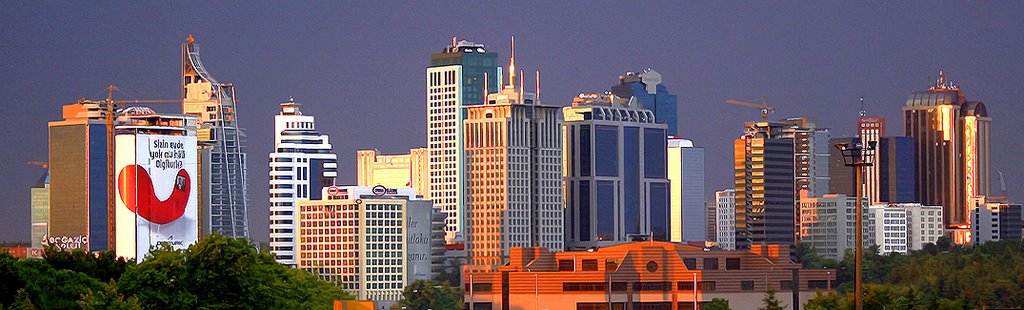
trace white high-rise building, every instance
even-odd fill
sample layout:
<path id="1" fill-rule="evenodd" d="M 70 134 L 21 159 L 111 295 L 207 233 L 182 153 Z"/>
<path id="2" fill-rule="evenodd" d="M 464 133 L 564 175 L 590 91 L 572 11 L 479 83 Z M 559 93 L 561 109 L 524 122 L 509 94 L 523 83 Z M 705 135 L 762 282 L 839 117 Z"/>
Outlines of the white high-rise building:
<path id="1" fill-rule="evenodd" d="M 840 194 L 825 194 L 818 197 L 811 197 L 808 190 L 802 190 L 799 202 L 800 226 L 800 242 L 812 245 L 818 254 L 823 257 L 835 260 L 842 260 L 845 256 L 847 250 L 855 249 L 856 243 L 856 198 Z M 862 237 L 862 244 L 866 248 L 873 244 L 874 236 L 868 228 L 868 221 L 864 221 L 865 228 Z M 871 219 L 871 214 L 866 212 L 868 207 L 867 199 L 861 199 L 861 206 L 864 210 L 863 219 Z"/>
<path id="2" fill-rule="evenodd" d="M 564 211 L 562 179 L 562 121 L 560 107 L 543 105 L 539 102 L 535 93 L 525 93 L 520 80 L 517 85 L 513 51 L 509 67 L 509 81 L 500 92 L 487 95 L 487 104 L 466 107 L 465 112 L 466 212 L 466 250 L 470 265 L 499 266 L 507 262 L 512 247 L 544 247 L 554 251 L 562 251 L 564 247 Z"/>
<path id="3" fill-rule="evenodd" d="M 735 210 L 736 206 L 735 199 L 735 189 L 727 189 L 720 191 L 716 191 L 715 196 L 715 200 L 717 205 L 716 216 L 717 231 L 716 242 L 719 248 L 726 250 L 735 250 L 735 239 L 736 235 L 735 228 L 736 223 L 735 218 Z"/>
<path id="4" fill-rule="evenodd" d="M 978 197 L 970 201 L 976 206 L 972 213 L 972 219 L 973 223 L 972 228 L 972 241 L 974 245 L 990 242 L 997 242 L 1003 240 L 1021 240 L 1022 236 L 1022 204 L 999 202 L 986 202 L 984 197 Z"/>
<path id="5" fill-rule="evenodd" d="M 300 110 L 301 103 L 290 100 L 281 104 L 281 113 L 275 116 L 275 151 L 269 155 L 270 176 L 270 210 L 269 243 L 271 252 L 275 255 L 278 262 L 291 266 L 296 266 L 296 248 L 298 240 L 295 222 L 296 218 L 296 202 L 300 200 L 321 200 L 321 189 L 326 186 L 332 186 L 337 176 L 337 156 L 333 151 L 327 135 L 322 135 L 316 131 L 314 117 L 310 115 L 303 115 Z"/>
<path id="6" fill-rule="evenodd" d="M 873 244 L 878 246 L 879 254 L 899 253 L 906 254 L 909 252 L 908 241 L 908 229 L 907 210 L 902 208 L 890 207 L 886 205 L 874 205 L 869 208 L 869 230 L 873 236 Z"/>
<path id="7" fill-rule="evenodd" d="M 461 237 L 461 232 L 464 228 L 465 208 L 465 167 L 463 141 L 463 107 L 483 104 L 485 93 L 497 92 L 498 71 L 496 62 L 497 53 L 486 51 L 484 45 L 464 40 L 458 42 L 453 36 L 452 43 L 439 53 L 431 55 L 431 64 L 426 71 L 427 127 L 427 145 L 429 168 L 429 196 L 436 206 L 446 214 L 446 241 L 452 242 Z"/>
<path id="8" fill-rule="evenodd" d="M 671 242 L 701 242 L 714 240 L 715 236 L 707 236 L 707 212 L 705 196 L 704 151 L 703 147 L 694 147 L 693 141 L 686 139 L 674 137 L 668 139 L 667 156 L 668 177 L 669 181 L 671 202 L 670 214 Z"/>
<path id="9" fill-rule="evenodd" d="M 909 251 L 921 250 L 925 244 L 935 243 L 938 239 L 944 235 L 944 228 L 942 224 L 943 213 L 942 212 L 942 206 L 929 206 L 918 203 L 891 203 L 885 206 L 892 208 L 901 208 L 906 210 L 908 236 L 907 234 Z"/>

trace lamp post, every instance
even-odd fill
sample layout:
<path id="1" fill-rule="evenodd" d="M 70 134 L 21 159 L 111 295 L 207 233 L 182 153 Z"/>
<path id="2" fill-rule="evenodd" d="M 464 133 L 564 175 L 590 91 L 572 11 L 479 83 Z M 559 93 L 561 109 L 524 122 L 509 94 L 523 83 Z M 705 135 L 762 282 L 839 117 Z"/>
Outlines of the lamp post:
<path id="1" fill-rule="evenodd" d="M 863 310 L 863 297 L 862 286 L 863 282 L 862 273 L 863 240 L 863 210 L 862 206 L 863 184 L 862 176 L 864 167 L 872 166 L 872 159 L 875 154 L 876 146 L 876 141 L 868 141 L 867 146 L 860 142 L 852 143 L 841 143 L 834 145 L 842 154 L 846 166 L 855 168 L 856 182 L 855 181 L 856 201 L 856 220 L 855 275 L 855 302 L 857 310 Z"/>

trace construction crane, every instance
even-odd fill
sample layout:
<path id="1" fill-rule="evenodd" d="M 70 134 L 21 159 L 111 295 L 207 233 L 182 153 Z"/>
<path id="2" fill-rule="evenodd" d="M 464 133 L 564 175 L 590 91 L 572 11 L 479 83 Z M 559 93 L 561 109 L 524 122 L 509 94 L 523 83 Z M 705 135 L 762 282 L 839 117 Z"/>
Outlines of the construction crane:
<path id="1" fill-rule="evenodd" d="M 26 164 L 31 165 L 33 165 L 41 167 L 45 169 L 48 169 L 48 163 L 44 161 L 30 161 Z"/>
<path id="2" fill-rule="evenodd" d="M 775 112 L 776 108 L 772 106 L 768 106 L 765 98 L 760 98 L 761 103 L 756 103 L 744 101 L 730 99 L 725 101 L 725 103 L 740 106 L 756 108 L 760 109 L 762 119 L 767 120 L 768 116 Z"/>
<path id="3" fill-rule="evenodd" d="M 998 175 L 999 175 L 1001 191 L 1001 194 L 1004 198 L 1007 197 L 1007 191 L 1004 176 L 1002 172 L 1003 171 L 997 170 Z"/>
<path id="4" fill-rule="evenodd" d="M 114 146 L 114 121 L 116 117 L 116 108 L 118 105 L 133 104 L 155 104 L 176 103 L 181 104 L 183 100 L 113 100 L 113 92 L 121 89 L 112 84 L 107 87 L 107 96 L 104 107 L 106 128 L 107 156 L 107 199 L 108 249 L 111 250 L 115 249 L 115 215 L 115 207 Z"/>

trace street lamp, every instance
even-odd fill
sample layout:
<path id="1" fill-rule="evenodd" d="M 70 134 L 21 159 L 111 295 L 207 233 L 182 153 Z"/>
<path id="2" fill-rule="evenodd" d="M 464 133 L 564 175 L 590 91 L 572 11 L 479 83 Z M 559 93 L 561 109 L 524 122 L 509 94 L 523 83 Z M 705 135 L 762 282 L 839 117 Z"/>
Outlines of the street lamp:
<path id="1" fill-rule="evenodd" d="M 872 160 L 875 154 L 877 141 L 868 141 L 866 146 L 862 142 L 850 143 L 839 143 L 835 145 L 842 155 L 845 165 L 849 167 L 855 167 L 856 183 L 855 187 L 856 195 L 856 220 L 855 275 L 855 302 L 857 310 L 863 310 L 862 278 L 863 234 L 863 210 L 862 206 L 863 192 L 863 184 L 862 176 L 864 167 L 872 166 Z"/>

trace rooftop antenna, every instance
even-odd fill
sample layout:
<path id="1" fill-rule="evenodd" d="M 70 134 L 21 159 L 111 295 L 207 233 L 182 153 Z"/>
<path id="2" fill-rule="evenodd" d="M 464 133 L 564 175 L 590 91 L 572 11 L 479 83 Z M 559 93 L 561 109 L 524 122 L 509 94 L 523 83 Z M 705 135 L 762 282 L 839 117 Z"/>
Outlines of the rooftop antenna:
<path id="1" fill-rule="evenodd" d="M 519 103 L 523 103 L 524 95 L 524 83 L 525 85 L 523 70 L 520 69 L 520 80 L 519 99 Z"/>
<path id="2" fill-rule="evenodd" d="M 860 117 L 865 117 L 866 115 L 864 100 L 864 97 L 860 97 L 860 104 L 861 106 L 859 114 L 860 114 Z"/>
<path id="3" fill-rule="evenodd" d="M 514 88 L 515 84 L 515 77 L 516 73 L 514 57 L 515 57 L 515 38 L 513 34 L 511 37 L 511 52 L 509 70 L 509 85 Z"/>
<path id="4" fill-rule="evenodd" d="M 536 79 L 535 77 L 536 86 L 535 95 L 536 93 L 535 103 L 541 102 L 540 101 L 540 79 L 539 70 L 536 70 Z"/>
<path id="5" fill-rule="evenodd" d="M 489 92 L 488 85 L 488 75 L 487 71 L 484 71 L 484 79 L 483 98 L 483 104 L 487 104 L 489 100 L 488 100 L 487 96 Z"/>
<path id="6" fill-rule="evenodd" d="M 452 48 L 455 48 L 457 44 L 457 38 L 456 36 L 452 36 Z"/>

